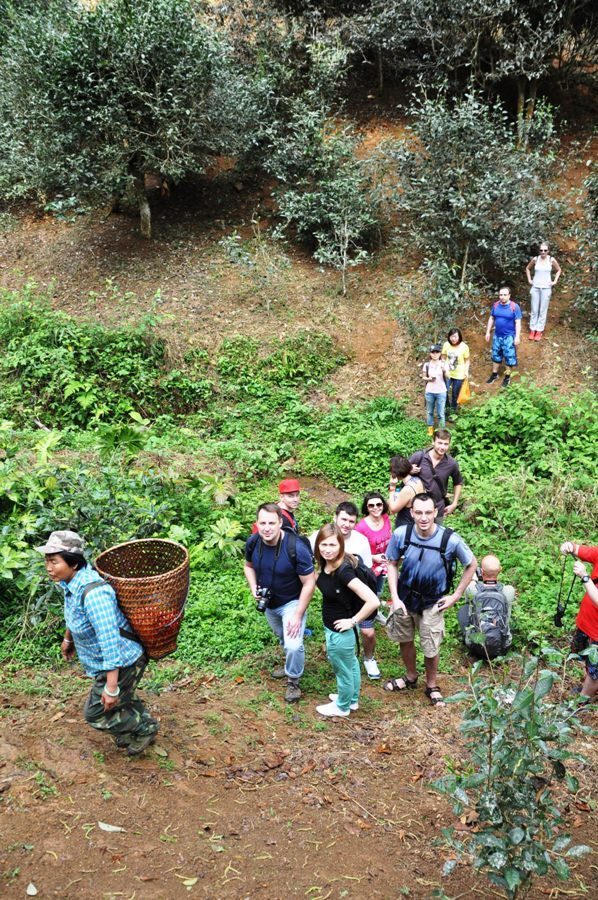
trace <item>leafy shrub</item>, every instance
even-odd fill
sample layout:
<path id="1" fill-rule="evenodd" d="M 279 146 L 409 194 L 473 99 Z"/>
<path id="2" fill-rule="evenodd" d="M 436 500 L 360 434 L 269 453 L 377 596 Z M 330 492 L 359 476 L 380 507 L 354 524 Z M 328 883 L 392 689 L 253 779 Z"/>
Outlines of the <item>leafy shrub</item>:
<path id="1" fill-rule="evenodd" d="M 537 388 L 527 382 L 520 382 L 509 390 L 508 395 L 494 396 L 482 405 L 470 409 L 467 415 L 461 418 L 455 431 L 455 446 L 464 470 L 469 475 L 487 476 L 524 467 L 535 476 L 548 477 L 560 466 L 569 470 L 580 487 L 593 488 L 598 474 L 598 465 L 594 447 L 588 436 L 595 433 L 598 422 L 598 400 L 589 393 L 566 399 L 559 395 L 556 388 Z"/>
<path id="2" fill-rule="evenodd" d="M 554 873 L 564 881 L 571 875 L 567 861 L 577 859 L 590 851 L 590 847 L 571 844 L 571 836 L 559 833 L 564 821 L 553 788 L 553 780 L 564 781 L 571 792 L 579 790 L 578 781 L 565 766 L 572 761 L 583 759 L 570 748 L 576 731 L 589 732 L 589 728 L 579 725 L 572 717 L 571 703 L 556 696 L 566 658 L 551 648 L 546 648 L 540 657 L 520 658 L 516 669 L 522 675 L 512 678 L 508 671 L 492 669 L 488 677 L 476 677 L 482 663 L 476 663 L 469 678 L 468 688 L 449 699 L 468 702 L 460 729 L 466 739 L 472 763 L 459 766 L 460 772 L 440 778 L 433 786 L 453 799 L 455 813 L 461 815 L 466 806 L 478 817 L 475 832 L 455 838 L 454 829 L 442 829 L 443 836 L 454 856 L 445 863 L 444 874 L 451 874 L 459 861 L 473 859 L 472 865 L 513 898 L 526 888 L 534 877 Z"/>
<path id="3" fill-rule="evenodd" d="M 260 393 L 264 385 L 285 387 L 300 386 L 305 389 L 322 382 L 326 376 L 345 361 L 344 357 L 335 347 L 331 338 L 322 332 L 302 330 L 295 335 L 272 343 L 270 350 L 266 355 L 262 355 L 257 341 L 244 335 L 224 339 L 220 347 L 216 367 L 226 385 L 239 385 L 244 391 Z"/>
<path id="4" fill-rule="evenodd" d="M 451 101 L 443 93 L 434 98 L 424 96 L 414 102 L 409 111 L 413 119 L 413 136 L 393 146 L 389 153 L 397 180 L 396 209 L 406 217 L 404 227 L 408 240 L 414 240 L 428 260 L 439 259 L 450 268 L 456 267 L 463 285 L 467 278 L 508 278 L 542 234 L 552 232 L 561 210 L 554 198 L 547 179 L 554 177 L 553 167 L 546 164 L 555 160 L 555 150 L 546 139 L 526 151 L 519 148 L 517 134 L 500 102 L 495 99 L 491 107 L 481 96 L 473 92 Z M 549 117 L 544 123 L 543 136 L 550 137 L 551 127 Z"/>
<path id="5" fill-rule="evenodd" d="M 200 409 L 211 398 L 212 386 L 208 379 L 169 368 L 165 344 L 143 327 L 110 330 L 52 310 L 49 304 L 34 294 L 34 287 L 30 285 L 22 294 L 4 292 L 0 309 L 0 372 L 4 383 L 0 402 L 0 415 L 18 423 L 31 422 L 37 416 L 47 425 L 84 427 L 103 420 L 128 421 L 132 411 L 152 417 L 165 409 L 174 414 Z"/>
<path id="6" fill-rule="evenodd" d="M 343 294 L 346 290 L 346 270 L 366 260 L 378 222 L 380 195 L 377 173 L 372 160 L 361 158 L 357 153 L 358 143 L 350 127 L 339 128 L 328 116 L 324 104 L 303 97 L 291 106 L 291 114 L 283 127 L 273 128 L 270 137 L 271 149 L 265 164 L 267 169 L 280 183 L 276 193 L 279 214 L 282 220 L 278 233 L 294 230 L 299 238 L 315 246 L 314 258 L 323 264 L 333 266 L 341 272 Z"/>
<path id="7" fill-rule="evenodd" d="M 310 433 L 305 436 L 305 450 L 301 453 L 303 470 L 308 474 L 323 475 L 338 487 L 348 491 L 360 491 L 378 488 L 387 484 L 389 458 L 396 454 L 409 455 L 417 449 L 426 445 L 426 430 L 422 423 L 406 416 L 402 403 L 390 398 L 381 398 L 365 404 L 343 404 L 321 416 Z"/>

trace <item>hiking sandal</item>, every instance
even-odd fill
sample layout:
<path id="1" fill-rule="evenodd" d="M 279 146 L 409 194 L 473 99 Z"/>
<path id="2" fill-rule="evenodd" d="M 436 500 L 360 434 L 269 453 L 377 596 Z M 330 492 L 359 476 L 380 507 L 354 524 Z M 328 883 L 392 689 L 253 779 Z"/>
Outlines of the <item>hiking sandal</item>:
<path id="1" fill-rule="evenodd" d="M 443 695 L 437 686 L 432 687 L 426 686 L 425 690 L 425 694 L 430 700 L 433 706 L 440 706 L 444 707 L 446 705 L 444 701 Z"/>
<path id="2" fill-rule="evenodd" d="M 415 689 L 417 686 L 417 675 L 414 680 L 410 680 L 406 676 L 388 680 L 384 685 L 384 690 L 391 692 L 396 692 L 411 689 Z"/>

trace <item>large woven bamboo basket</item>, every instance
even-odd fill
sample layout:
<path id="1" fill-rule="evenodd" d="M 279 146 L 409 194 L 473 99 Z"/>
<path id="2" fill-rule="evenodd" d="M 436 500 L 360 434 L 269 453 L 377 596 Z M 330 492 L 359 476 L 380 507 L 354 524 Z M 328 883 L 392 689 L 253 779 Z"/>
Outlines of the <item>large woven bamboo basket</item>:
<path id="1" fill-rule="evenodd" d="M 174 541 L 162 539 L 140 539 L 117 545 L 101 553 L 95 563 L 96 570 L 114 589 L 120 606 L 151 659 L 159 659 L 175 651 L 189 588 L 189 559 L 187 549 Z"/>

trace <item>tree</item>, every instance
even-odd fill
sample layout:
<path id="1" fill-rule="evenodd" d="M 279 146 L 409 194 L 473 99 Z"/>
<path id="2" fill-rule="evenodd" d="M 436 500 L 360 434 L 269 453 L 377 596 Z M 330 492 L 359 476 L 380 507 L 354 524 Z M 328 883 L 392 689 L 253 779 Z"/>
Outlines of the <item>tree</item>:
<path id="1" fill-rule="evenodd" d="M 465 5 L 459 0 L 399 0 L 390 4 L 384 0 L 375 0 L 367 11 L 353 16 L 348 27 L 351 43 L 366 54 L 374 52 L 378 55 L 380 87 L 383 63 L 397 72 L 445 78 L 454 87 L 462 88 L 471 83 L 483 89 L 513 85 L 517 92 L 517 113 L 522 139 L 524 118 L 532 116 L 539 87 L 542 81 L 576 78 L 595 79 L 598 46 L 597 11 L 591 0 L 473 0 Z"/>
<path id="2" fill-rule="evenodd" d="M 273 144 L 267 167 L 278 179 L 280 186 L 276 192 L 282 232 L 293 228 L 300 238 L 315 242 L 314 258 L 322 264 L 332 266 L 340 271 L 343 296 L 347 289 L 347 270 L 368 258 L 367 249 L 377 225 L 380 200 L 379 182 L 371 160 L 359 158 L 356 153 L 358 143 L 349 127 L 341 128 L 330 121 L 322 110 L 304 109 L 298 105 L 286 131 Z"/>
<path id="3" fill-rule="evenodd" d="M 546 176 L 555 157 L 550 141 L 552 126 L 550 111 L 544 108 L 530 134 L 530 146 L 527 152 L 518 148 L 516 129 L 510 124 L 505 109 L 498 101 L 491 107 L 474 91 L 461 99 L 450 100 L 443 94 L 435 97 L 421 96 L 409 110 L 413 117 L 412 136 L 395 145 L 391 152 L 397 184 L 396 207 L 404 216 L 402 228 L 430 260 L 444 260 L 450 268 L 457 267 L 462 287 L 468 278 L 504 278 L 512 275 L 540 235 L 553 232 L 560 206 L 554 199 Z"/>
<path id="4" fill-rule="evenodd" d="M 3 90 L 0 99 L 0 155 L 2 159 L 2 185 L 7 196 L 32 194 L 40 198 L 59 194 L 104 201 L 133 188 L 139 204 L 142 234 L 151 236 L 150 212 L 143 183 L 148 172 L 177 181 L 189 173 L 201 171 L 212 154 L 237 151 L 245 138 L 244 111 L 249 92 L 245 82 L 232 71 L 222 45 L 213 31 L 199 21 L 191 0 L 108 0 L 92 5 L 62 0 L 41 13 L 22 14 L 15 19 L 15 30 L 8 36 L 0 69 Z"/>

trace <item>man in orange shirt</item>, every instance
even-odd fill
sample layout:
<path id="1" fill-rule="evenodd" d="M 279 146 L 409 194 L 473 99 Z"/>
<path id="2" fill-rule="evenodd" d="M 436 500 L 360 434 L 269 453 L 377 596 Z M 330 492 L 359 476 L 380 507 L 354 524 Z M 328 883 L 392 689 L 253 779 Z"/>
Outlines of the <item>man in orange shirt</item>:
<path id="1" fill-rule="evenodd" d="M 592 646 L 598 646 L 598 548 L 576 544 L 568 541 L 562 544 L 561 549 L 562 554 L 570 553 L 579 560 L 574 564 L 574 572 L 586 586 L 586 592 L 582 600 L 576 619 L 577 629 L 573 639 L 573 647 L 576 652 L 580 652 Z M 590 699 L 595 697 L 598 693 L 598 663 L 594 663 L 586 656 L 586 675 L 581 690 L 581 696 Z M 583 562 L 592 564 L 592 573 L 588 575 Z"/>

